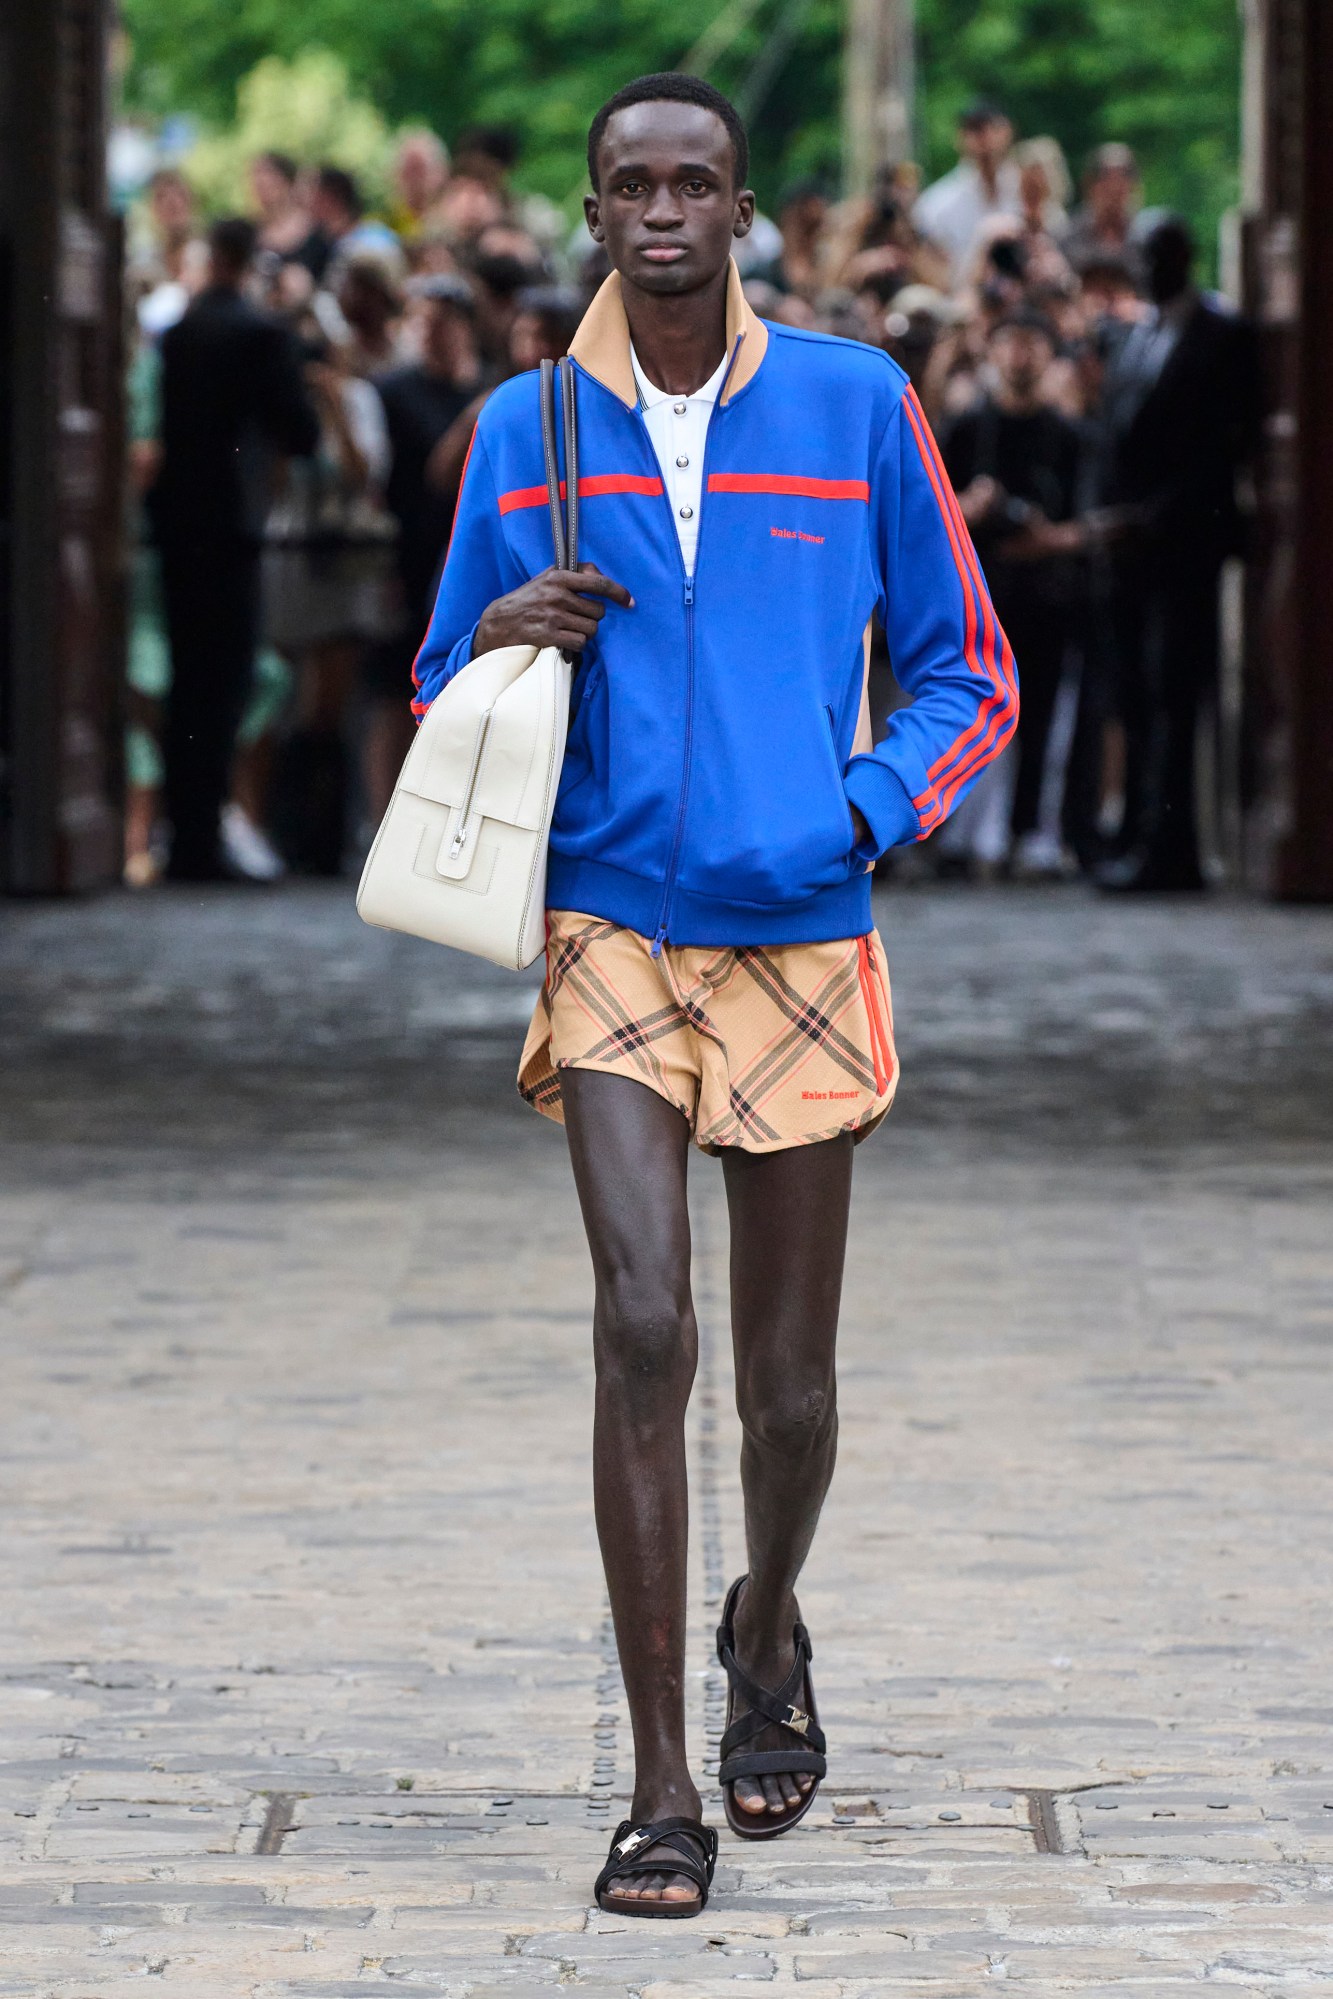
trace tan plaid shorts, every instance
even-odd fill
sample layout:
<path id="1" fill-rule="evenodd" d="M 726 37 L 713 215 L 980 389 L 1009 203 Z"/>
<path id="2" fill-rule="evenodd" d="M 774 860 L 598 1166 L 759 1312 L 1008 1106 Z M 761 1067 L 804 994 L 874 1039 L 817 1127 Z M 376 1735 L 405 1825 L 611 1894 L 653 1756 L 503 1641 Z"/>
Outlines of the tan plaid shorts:
<path id="1" fill-rule="evenodd" d="M 654 959 L 648 939 L 613 923 L 578 912 L 550 911 L 545 979 L 528 1032 L 518 1076 L 519 1093 L 542 1114 L 563 1123 L 559 1070 L 570 1066 L 625 1075 L 654 1089 L 687 1117 L 697 1145 L 710 1152 L 728 1148 L 765 1152 L 824 1140 L 848 1130 L 863 1138 L 882 1120 L 892 1101 L 898 1077 L 887 966 L 880 936 L 772 947 L 665 947 Z"/>

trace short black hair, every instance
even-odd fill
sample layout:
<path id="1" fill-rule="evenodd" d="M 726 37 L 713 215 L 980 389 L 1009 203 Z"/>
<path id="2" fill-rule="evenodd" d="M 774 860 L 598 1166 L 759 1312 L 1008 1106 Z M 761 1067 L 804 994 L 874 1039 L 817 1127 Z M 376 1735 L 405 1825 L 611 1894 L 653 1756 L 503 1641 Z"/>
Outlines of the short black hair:
<path id="1" fill-rule="evenodd" d="M 1045 339 L 1056 349 L 1059 345 L 1056 330 L 1048 316 L 1029 304 L 1021 304 L 1002 314 L 990 329 L 988 337 L 993 338 L 1006 330 L 1017 330 L 1031 332 Z"/>
<path id="2" fill-rule="evenodd" d="M 515 165 L 522 149 L 519 135 L 512 127 L 499 125 L 474 125 L 459 134 L 454 143 L 454 158 L 477 155 L 490 160 L 506 171 Z"/>
<path id="3" fill-rule="evenodd" d="M 749 146 L 745 127 L 737 110 L 728 98 L 702 78 L 678 72 L 661 72 L 638 77 L 613 94 L 596 113 L 589 128 L 587 153 L 589 177 L 594 190 L 599 190 L 597 155 L 609 121 L 619 111 L 641 103 L 664 101 L 696 105 L 715 114 L 726 128 L 732 150 L 736 188 L 745 186 L 749 170 Z"/>
<path id="4" fill-rule="evenodd" d="M 994 100 L 979 97 L 972 100 L 959 112 L 957 123 L 959 128 L 968 131 L 975 131 L 997 123 L 1010 123 L 1007 112 Z"/>
<path id="5" fill-rule="evenodd" d="M 239 275 L 247 270 L 254 259 L 257 243 L 257 230 L 249 219 L 239 216 L 229 216 L 213 221 L 208 232 L 209 249 L 215 261 L 229 272 Z"/>
<path id="6" fill-rule="evenodd" d="M 298 168 L 295 159 L 289 154 L 276 150 L 264 150 L 257 157 L 259 163 L 265 165 L 280 176 L 290 185 L 294 185 L 298 177 Z"/>
<path id="7" fill-rule="evenodd" d="M 360 217 L 364 210 L 364 204 L 358 184 L 353 175 L 338 167 L 328 164 L 319 166 L 316 178 L 320 189 L 335 199 L 355 217 Z"/>

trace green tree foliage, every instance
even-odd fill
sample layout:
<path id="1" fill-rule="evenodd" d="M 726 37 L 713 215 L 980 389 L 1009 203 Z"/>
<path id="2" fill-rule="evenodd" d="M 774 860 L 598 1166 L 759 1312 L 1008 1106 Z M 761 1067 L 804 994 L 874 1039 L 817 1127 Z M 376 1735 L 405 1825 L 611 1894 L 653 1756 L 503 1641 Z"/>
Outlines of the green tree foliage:
<path id="1" fill-rule="evenodd" d="M 211 210 L 243 209 L 248 202 L 247 163 L 264 150 L 282 150 L 301 160 L 329 162 L 356 173 L 370 199 L 387 195 L 393 135 L 376 107 L 353 93 L 344 64 L 326 50 L 311 49 L 289 63 L 274 54 L 264 57 L 237 85 L 235 121 L 202 135 L 188 157 L 189 178 Z"/>
<path id="2" fill-rule="evenodd" d="M 427 121 L 448 136 L 474 121 L 511 123 L 524 135 L 520 182 L 561 202 L 581 189 L 584 134 L 596 105 L 629 75 L 679 64 L 722 11 L 733 32 L 709 68 L 713 81 L 742 97 L 757 87 L 763 96 L 753 115 L 756 186 L 770 206 L 783 177 L 813 171 L 836 177 L 843 0 L 648 0 L 529 0 L 229 0 L 123 0 L 133 50 L 127 88 L 131 104 L 147 113 L 186 110 L 219 127 L 235 123 L 240 81 L 267 56 L 293 61 L 317 47 L 342 60 L 358 97 L 372 103 L 388 125 Z M 919 0 L 919 150 L 929 175 L 951 163 L 953 117 L 970 96 L 986 93 L 1008 105 L 1022 133 L 1054 133 L 1077 165 L 1091 145 L 1108 138 L 1128 139 L 1144 158 L 1149 199 L 1183 207 L 1210 240 L 1219 212 L 1235 197 L 1239 36 L 1232 0 L 1015 0 Z M 776 34 L 788 51 L 780 63 L 766 65 L 764 52 Z"/>

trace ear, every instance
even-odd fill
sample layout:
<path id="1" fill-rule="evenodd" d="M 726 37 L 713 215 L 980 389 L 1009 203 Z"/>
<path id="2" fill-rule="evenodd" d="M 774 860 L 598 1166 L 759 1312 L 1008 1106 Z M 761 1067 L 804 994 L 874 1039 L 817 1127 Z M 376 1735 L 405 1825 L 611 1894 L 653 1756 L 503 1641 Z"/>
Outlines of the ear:
<path id="1" fill-rule="evenodd" d="M 588 230 L 594 241 L 600 244 L 606 239 L 600 213 L 600 199 L 597 194 L 584 196 L 583 204 Z"/>
<path id="2" fill-rule="evenodd" d="M 736 198 L 733 214 L 732 233 L 735 238 L 742 238 L 748 235 L 752 227 L 756 208 L 756 198 L 753 190 L 745 189 L 740 192 Z"/>

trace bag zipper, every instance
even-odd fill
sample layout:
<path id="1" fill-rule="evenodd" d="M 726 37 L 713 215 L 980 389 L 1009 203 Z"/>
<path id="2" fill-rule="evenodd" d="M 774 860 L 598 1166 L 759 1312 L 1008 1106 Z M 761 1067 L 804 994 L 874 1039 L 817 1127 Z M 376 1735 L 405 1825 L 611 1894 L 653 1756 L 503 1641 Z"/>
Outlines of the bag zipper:
<path id="1" fill-rule="evenodd" d="M 479 720 L 470 768 L 463 797 L 458 824 L 449 847 L 449 860 L 457 859 L 465 846 L 468 836 L 468 821 L 485 745 L 493 713 L 493 706 L 484 710 Z"/>

